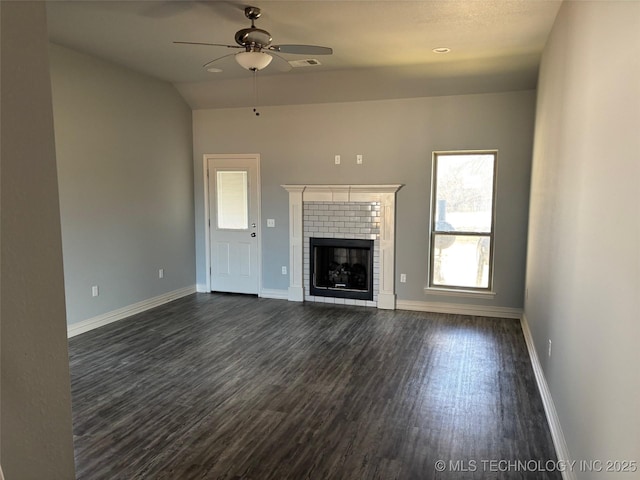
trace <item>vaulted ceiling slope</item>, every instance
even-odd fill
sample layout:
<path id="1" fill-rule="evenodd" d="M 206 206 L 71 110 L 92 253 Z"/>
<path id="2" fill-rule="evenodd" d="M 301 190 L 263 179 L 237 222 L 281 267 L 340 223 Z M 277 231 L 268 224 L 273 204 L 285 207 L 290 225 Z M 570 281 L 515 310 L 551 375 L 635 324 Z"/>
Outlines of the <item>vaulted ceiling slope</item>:
<path id="1" fill-rule="evenodd" d="M 317 57 L 321 65 L 289 69 L 286 61 L 311 58 L 287 53 L 257 74 L 261 105 L 274 105 L 395 98 L 516 90 L 535 88 L 540 55 L 562 1 L 514 0 L 359 1 L 281 1 L 257 0 L 252 2 L 225 1 L 49 1 L 47 7 L 50 41 L 116 63 L 136 71 L 173 83 L 193 109 L 247 106 L 253 103 L 253 74 L 235 63 L 232 56 L 221 62 L 223 72 L 211 73 L 202 68 L 205 63 L 234 51 L 223 47 L 173 44 L 175 40 L 184 41 L 233 44 L 235 31 L 250 26 L 243 10 L 248 4 L 261 8 L 262 14 L 255 26 L 270 31 L 275 44 L 311 44 L 333 47 L 334 55 Z M 452 49 L 446 54 L 434 53 L 432 49 L 441 47 Z"/>

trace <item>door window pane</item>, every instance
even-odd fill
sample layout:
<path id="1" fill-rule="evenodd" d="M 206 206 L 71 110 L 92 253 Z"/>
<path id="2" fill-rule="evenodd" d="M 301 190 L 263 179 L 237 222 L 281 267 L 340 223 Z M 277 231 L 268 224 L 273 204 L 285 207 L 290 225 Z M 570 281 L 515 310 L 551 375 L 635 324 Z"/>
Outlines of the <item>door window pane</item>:
<path id="1" fill-rule="evenodd" d="M 248 229 L 248 177 L 246 171 L 238 171 L 218 170 L 216 174 L 217 206 L 217 225 L 219 229 Z"/>

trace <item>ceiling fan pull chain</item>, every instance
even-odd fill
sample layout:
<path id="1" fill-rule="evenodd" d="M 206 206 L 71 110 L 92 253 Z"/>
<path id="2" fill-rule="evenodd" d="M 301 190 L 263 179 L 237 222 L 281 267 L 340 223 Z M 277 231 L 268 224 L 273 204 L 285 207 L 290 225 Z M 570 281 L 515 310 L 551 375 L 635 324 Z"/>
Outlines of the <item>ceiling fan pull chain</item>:
<path id="1" fill-rule="evenodd" d="M 258 102 L 257 83 L 257 70 L 253 70 L 253 74 L 254 92 L 254 105 L 253 112 L 254 112 L 256 116 L 260 116 L 260 114 L 257 109 Z"/>

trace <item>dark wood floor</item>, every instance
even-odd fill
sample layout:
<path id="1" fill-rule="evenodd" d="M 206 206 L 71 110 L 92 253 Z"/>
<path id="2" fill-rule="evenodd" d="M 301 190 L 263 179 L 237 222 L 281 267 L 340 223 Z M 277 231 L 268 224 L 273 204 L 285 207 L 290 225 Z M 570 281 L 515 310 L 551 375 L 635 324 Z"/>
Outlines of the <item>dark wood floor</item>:
<path id="1" fill-rule="evenodd" d="M 303 304 L 233 295 L 197 294 L 70 339 L 70 351 L 77 478 L 82 480 L 187 479 L 560 479 L 559 473 L 526 472 L 489 461 L 544 461 L 557 459 L 518 321 L 307 303 Z M 436 460 L 445 460 L 445 472 L 436 472 Z"/>

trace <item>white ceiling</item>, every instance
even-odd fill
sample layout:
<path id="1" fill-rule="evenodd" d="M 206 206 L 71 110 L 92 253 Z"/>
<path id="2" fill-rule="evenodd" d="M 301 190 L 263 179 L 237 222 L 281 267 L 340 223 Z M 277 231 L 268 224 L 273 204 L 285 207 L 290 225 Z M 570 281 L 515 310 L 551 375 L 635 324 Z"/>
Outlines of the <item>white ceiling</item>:
<path id="1" fill-rule="evenodd" d="M 392 98 L 523 89 L 535 86 L 540 55 L 560 5 L 561 0 L 347 1 L 308 0 L 298 1 L 251 0 L 251 3 L 235 1 L 49 1 L 47 7 L 50 40 L 55 43 L 117 63 L 129 68 L 173 83 L 193 108 L 249 106 L 253 101 L 253 74 L 239 67 L 231 56 L 220 63 L 222 73 L 207 73 L 201 66 L 208 61 L 235 51 L 221 47 L 173 44 L 173 40 L 233 44 L 234 32 L 250 25 L 242 10 L 249 5 L 260 7 L 263 13 L 255 26 L 270 31 L 274 44 L 312 44 L 333 47 L 334 55 L 314 57 L 323 65 L 281 71 L 288 64 L 277 59 L 258 75 L 261 104 L 303 103 Z M 449 47 L 449 54 L 432 53 L 435 47 Z M 309 58 L 305 56 L 281 54 L 288 60 Z"/>

